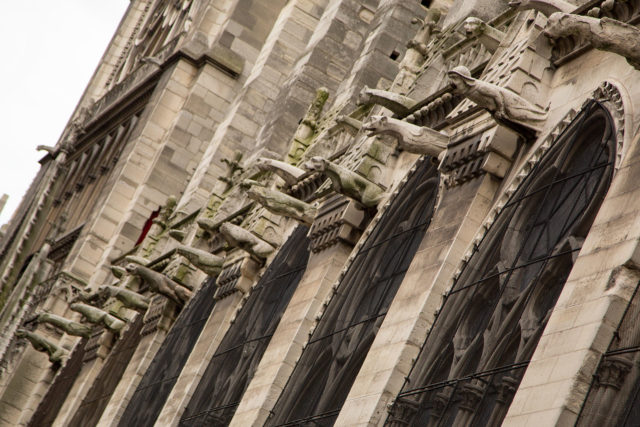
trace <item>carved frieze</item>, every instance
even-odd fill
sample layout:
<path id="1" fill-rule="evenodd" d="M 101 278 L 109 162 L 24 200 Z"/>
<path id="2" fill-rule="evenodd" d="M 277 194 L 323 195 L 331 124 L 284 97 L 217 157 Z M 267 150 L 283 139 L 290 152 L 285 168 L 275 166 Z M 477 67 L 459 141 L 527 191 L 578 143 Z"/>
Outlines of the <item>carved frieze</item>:
<path id="1" fill-rule="evenodd" d="M 216 281 L 218 288 L 214 296 L 217 300 L 222 299 L 236 292 L 246 293 L 251 287 L 255 280 L 260 269 L 260 264 L 250 257 L 246 256 L 235 260 L 228 264 L 223 268 Z"/>
<path id="2" fill-rule="evenodd" d="M 365 224 L 366 218 L 365 212 L 358 208 L 354 202 L 340 195 L 334 195 L 325 201 L 321 206 L 309 232 L 309 237 L 311 240 L 311 251 L 315 253 L 322 251 L 341 242 L 351 245 L 354 245 L 358 240 L 361 234 Z"/>

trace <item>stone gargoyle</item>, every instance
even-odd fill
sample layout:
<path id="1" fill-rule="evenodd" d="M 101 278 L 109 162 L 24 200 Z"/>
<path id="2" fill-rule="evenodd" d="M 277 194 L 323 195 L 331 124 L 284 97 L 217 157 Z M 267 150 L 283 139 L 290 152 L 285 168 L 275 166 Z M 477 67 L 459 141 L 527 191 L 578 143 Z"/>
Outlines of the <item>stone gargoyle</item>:
<path id="1" fill-rule="evenodd" d="M 374 104 L 383 106 L 399 116 L 403 117 L 409 114 L 411 110 L 417 103 L 414 99 L 401 95 L 397 93 L 378 89 L 373 89 L 365 86 L 360 93 L 357 101 L 358 105 L 367 105 Z"/>
<path id="2" fill-rule="evenodd" d="M 487 24 L 479 18 L 473 17 L 469 17 L 464 22 L 464 28 L 465 32 L 468 37 L 476 37 L 486 48 L 490 52 L 495 52 L 505 35 L 504 33 Z"/>
<path id="3" fill-rule="evenodd" d="M 108 285 L 103 285 L 98 288 L 98 293 L 107 297 L 113 297 L 119 301 L 127 308 L 143 312 L 147 310 L 149 306 L 149 299 L 146 297 L 123 287 Z"/>
<path id="4" fill-rule="evenodd" d="M 425 154 L 436 158 L 446 149 L 450 139 L 448 135 L 434 130 L 427 127 L 419 126 L 400 120 L 386 116 L 376 115 L 370 117 L 368 121 L 363 125 L 363 129 L 367 131 L 369 136 L 378 135 L 390 135 L 397 138 L 399 148 L 405 151 L 418 154 Z"/>
<path id="5" fill-rule="evenodd" d="M 588 43 L 597 49 L 614 53 L 623 56 L 629 64 L 640 71 L 640 30 L 634 26 L 606 17 L 598 18 L 558 12 L 552 14 L 548 20 L 543 34 L 552 40 L 562 37 L 575 36 Z"/>
<path id="6" fill-rule="evenodd" d="M 525 136 L 531 136 L 531 132 L 536 133 L 540 131 L 542 125 L 547 118 L 548 112 L 538 107 L 512 91 L 490 83 L 471 77 L 470 71 L 464 66 L 457 66 L 448 72 L 450 82 L 454 89 L 454 93 L 464 96 L 489 112 L 497 122 Z"/>
<path id="7" fill-rule="evenodd" d="M 92 328 L 77 322 L 72 321 L 61 316 L 45 312 L 38 314 L 36 321 L 39 323 L 45 323 L 50 324 L 70 335 L 88 338 L 92 332 Z"/>
<path id="8" fill-rule="evenodd" d="M 87 304 L 81 303 L 74 303 L 69 306 L 72 310 L 82 314 L 85 319 L 90 323 L 103 326 L 111 331 L 118 333 L 124 328 L 125 322 L 110 314 L 102 310 Z"/>
<path id="9" fill-rule="evenodd" d="M 266 259 L 275 249 L 272 245 L 256 236 L 252 233 L 237 225 L 225 221 L 219 228 L 220 233 L 227 243 L 231 246 L 239 248 L 245 251 L 261 260 Z"/>
<path id="10" fill-rule="evenodd" d="M 57 345 L 45 338 L 33 332 L 21 328 L 16 331 L 16 336 L 19 338 L 26 338 L 36 351 L 47 353 L 49 357 L 49 361 L 53 363 L 60 363 L 68 353 L 66 350 Z"/>
<path id="11" fill-rule="evenodd" d="M 191 264 L 205 273 L 210 276 L 217 276 L 221 270 L 224 262 L 224 258 L 213 254 L 204 250 L 194 248 L 184 245 L 176 246 L 176 252 L 188 259 Z"/>
<path id="12" fill-rule="evenodd" d="M 255 160 L 254 166 L 261 171 L 268 171 L 274 173 L 284 180 L 287 185 L 293 185 L 297 183 L 300 177 L 306 173 L 304 170 L 282 161 L 262 157 Z"/>
<path id="13" fill-rule="evenodd" d="M 562 12 L 569 13 L 576 9 L 576 6 L 564 0 L 514 0 L 509 2 L 509 6 L 519 11 L 531 10 L 535 10 L 542 13 L 547 16 L 549 16 L 556 12 Z"/>
<path id="14" fill-rule="evenodd" d="M 304 166 L 310 170 L 322 172 L 331 180 L 333 189 L 337 192 L 355 200 L 367 208 L 375 207 L 381 200 L 384 195 L 384 191 L 381 187 L 355 172 L 352 171 L 329 160 L 316 156 L 305 162 Z"/>
<path id="15" fill-rule="evenodd" d="M 192 296 L 192 292 L 187 288 L 172 280 L 163 274 L 155 271 L 147 267 L 138 264 L 130 263 L 125 267 L 128 273 L 139 278 L 148 285 L 152 292 L 161 294 L 173 301 L 177 304 L 181 306 L 187 303 Z"/>
<path id="16" fill-rule="evenodd" d="M 240 185 L 246 192 L 249 198 L 258 202 L 266 209 L 272 213 L 294 219 L 310 225 L 313 221 L 317 212 L 316 208 L 310 204 L 277 190 L 269 188 L 253 180 L 246 180 Z"/>

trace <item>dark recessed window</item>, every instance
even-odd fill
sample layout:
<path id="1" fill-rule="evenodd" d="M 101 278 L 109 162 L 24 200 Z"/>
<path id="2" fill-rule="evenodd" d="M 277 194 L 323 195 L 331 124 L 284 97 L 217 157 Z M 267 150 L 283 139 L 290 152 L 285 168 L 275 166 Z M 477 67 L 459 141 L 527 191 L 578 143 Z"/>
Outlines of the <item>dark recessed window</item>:
<path id="1" fill-rule="evenodd" d="M 421 5 L 428 8 L 431 6 L 432 0 L 421 0 Z"/>
<path id="2" fill-rule="evenodd" d="M 395 49 L 390 55 L 389 57 L 393 60 L 397 60 L 400 54 Z"/>

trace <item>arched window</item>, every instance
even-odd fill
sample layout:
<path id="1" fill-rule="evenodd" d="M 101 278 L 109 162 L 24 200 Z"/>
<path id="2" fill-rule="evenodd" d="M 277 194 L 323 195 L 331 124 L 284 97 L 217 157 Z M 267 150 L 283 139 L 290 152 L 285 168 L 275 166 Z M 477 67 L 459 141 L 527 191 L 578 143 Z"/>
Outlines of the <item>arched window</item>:
<path id="1" fill-rule="evenodd" d="M 436 168 L 425 158 L 410 177 L 358 252 L 314 331 L 273 411 L 274 416 L 268 420 L 268 425 L 331 425 L 336 418 L 342 406 L 392 301 L 430 222 L 438 186 L 438 176 Z"/>
<path id="2" fill-rule="evenodd" d="M 609 112 L 593 100 L 586 105 L 573 122 L 556 141 L 506 204 L 492 226 L 474 252 L 446 297 L 413 368 L 391 410 L 387 423 L 393 425 L 448 426 L 452 425 L 497 426 L 501 424 L 549 317 L 610 184 L 615 162 L 615 132 Z"/>

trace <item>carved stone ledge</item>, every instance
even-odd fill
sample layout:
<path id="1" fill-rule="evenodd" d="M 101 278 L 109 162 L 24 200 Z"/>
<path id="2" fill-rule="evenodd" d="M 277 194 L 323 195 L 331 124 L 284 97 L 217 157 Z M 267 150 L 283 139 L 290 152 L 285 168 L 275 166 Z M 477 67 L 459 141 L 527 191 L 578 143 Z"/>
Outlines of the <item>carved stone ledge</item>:
<path id="1" fill-rule="evenodd" d="M 84 363 L 88 362 L 97 358 L 105 359 L 108 355 L 115 342 L 115 335 L 106 329 L 102 328 L 95 328 L 85 345 L 84 351 L 83 362 Z"/>
<path id="2" fill-rule="evenodd" d="M 236 260 L 225 266 L 219 275 L 216 282 L 218 289 L 213 297 L 217 300 L 222 299 L 236 292 L 247 293 L 256 279 L 260 268 L 260 264 L 250 257 L 247 256 Z"/>
<path id="3" fill-rule="evenodd" d="M 351 245 L 355 245 L 359 238 L 365 226 L 366 218 L 365 212 L 357 207 L 356 203 L 340 195 L 334 195 L 326 201 L 319 209 L 319 211 L 309 232 L 309 237 L 311 241 L 310 247 L 312 252 L 317 253 L 329 248 L 341 242 Z"/>
<path id="4" fill-rule="evenodd" d="M 446 92 L 444 93 L 406 117 L 407 122 L 421 126 L 426 126 L 435 129 L 442 127 L 447 117 L 460 102 L 464 98 L 460 95 L 454 94 L 450 92 Z"/>
<path id="5" fill-rule="evenodd" d="M 576 9 L 576 6 L 564 0 L 513 0 L 509 2 L 509 6 L 519 11 L 531 10 L 535 10 L 542 13 L 547 16 L 549 16 L 556 12 L 564 12 L 569 13 Z"/>
<path id="6" fill-rule="evenodd" d="M 143 320 L 143 325 L 140 334 L 142 336 L 148 335 L 160 329 L 163 330 L 168 331 L 175 318 L 176 306 L 172 301 L 160 295 L 155 295 L 151 300 L 149 308 L 145 314 Z"/>

